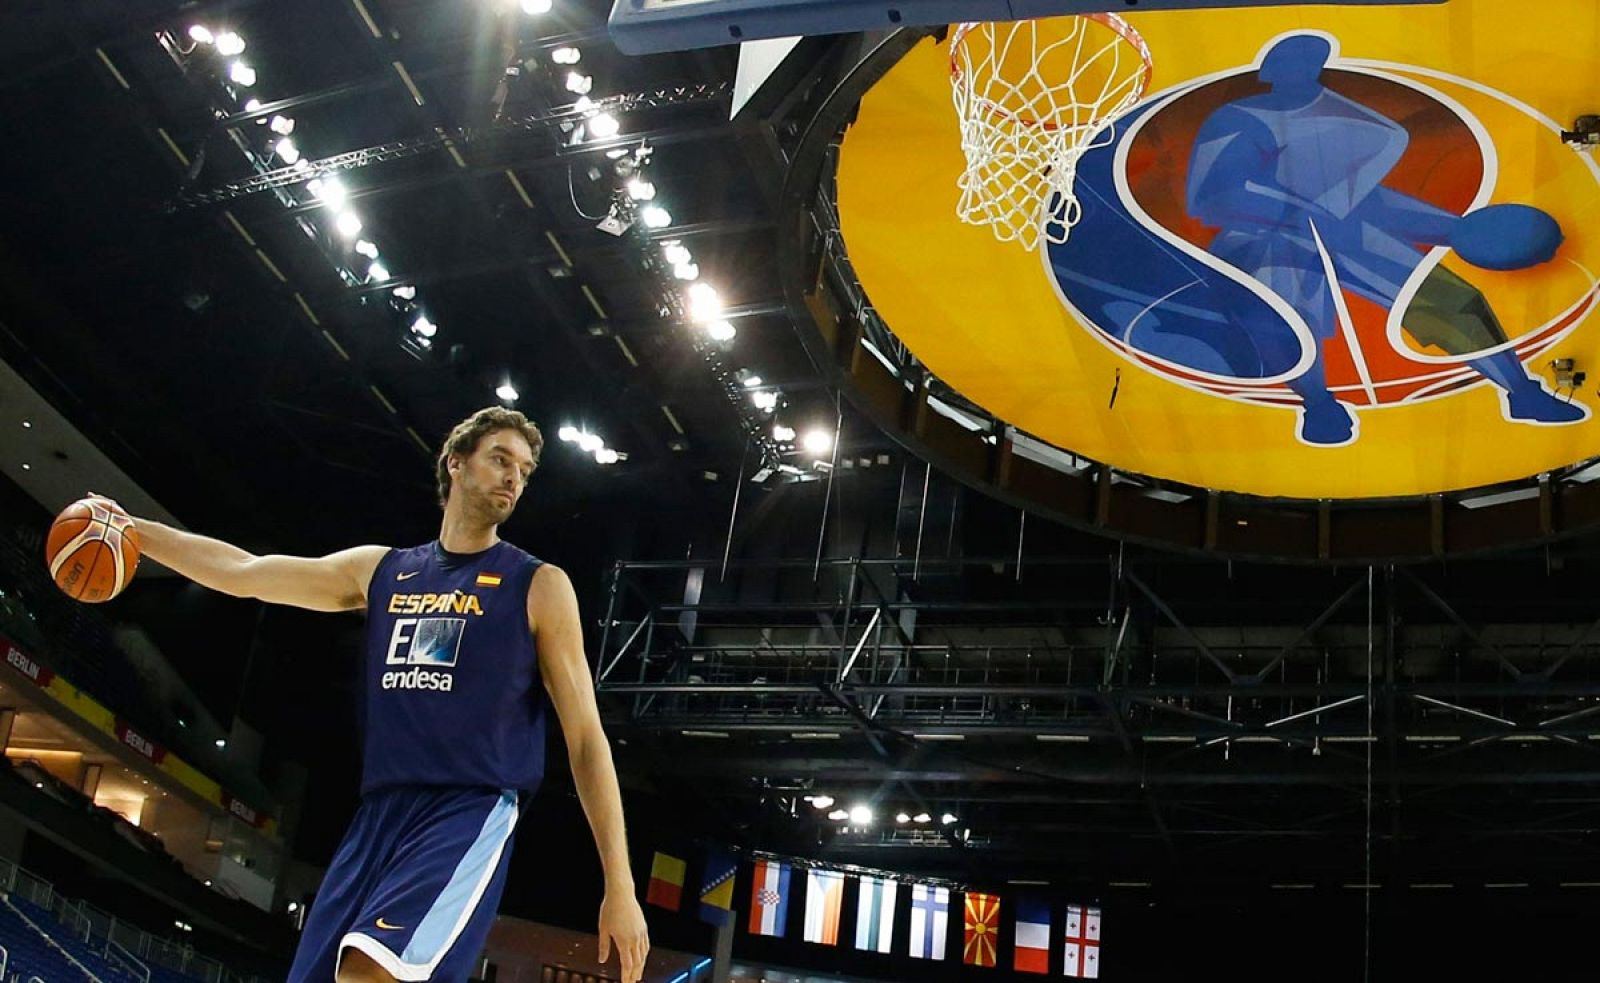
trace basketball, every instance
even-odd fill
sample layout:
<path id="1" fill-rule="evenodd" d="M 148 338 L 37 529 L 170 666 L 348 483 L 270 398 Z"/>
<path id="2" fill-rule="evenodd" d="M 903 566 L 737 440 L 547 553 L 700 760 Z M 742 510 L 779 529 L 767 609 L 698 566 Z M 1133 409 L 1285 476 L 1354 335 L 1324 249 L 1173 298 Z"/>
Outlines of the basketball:
<path id="1" fill-rule="evenodd" d="M 115 503 L 103 498 L 87 498 L 75 502 L 62 511 L 52 523 L 46 543 L 46 558 L 54 583 L 71 598 L 88 603 L 101 603 L 116 597 L 132 580 L 139 561 L 139 536 L 131 518 Z"/>

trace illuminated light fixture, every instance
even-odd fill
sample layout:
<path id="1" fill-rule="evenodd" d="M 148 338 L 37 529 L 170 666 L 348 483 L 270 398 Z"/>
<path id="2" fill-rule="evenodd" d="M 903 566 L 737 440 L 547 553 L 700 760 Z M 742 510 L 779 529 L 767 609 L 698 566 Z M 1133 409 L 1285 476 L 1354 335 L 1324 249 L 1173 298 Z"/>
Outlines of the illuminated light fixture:
<path id="1" fill-rule="evenodd" d="M 615 117 L 607 113 L 600 113 L 591 120 L 589 126 L 590 133 L 597 138 L 604 139 L 616 136 L 620 130 L 620 124 Z"/>
<path id="2" fill-rule="evenodd" d="M 392 295 L 397 298 L 403 300 L 411 300 L 415 298 L 417 291 L 414 285 L 407 284 L 394 288 Z"/>
<path id="3" fill-rule="evenodd" d="M 646 227 L 654 229 L 663 228 L 671 224 L 672 220 L 670 213 L 662 207 L 654 205 L 648 205 L 641 210 L 640 216 Z"/>
<path id="4" fill-rule="evenodd" d="M 587 95 L 593 88 L 593 77 L 573 70 L 567 74 L 565 81 L 565 86 L 567 90 L 579 95 Z"/>
<path id="5" fill-rule="evenodd" d="M 778 397 L 777 393 L 770 391 L 757 391 L 752 394 L 752 401 L 757 408 L 765 412 L 771 412 L 776 408 L 778 401 Z"/>
<path id="6" fill-rule="evenodd" d="M 670 240 L 662 244 L 663 256 L 669 264 L 675 267 L 692 261 L 692 256 L 689 250 L 677 240 Z"/>
<path id="7" fill-rule="evenodd" d="M 921 812 L 912 817 L 913 821 L 920 824 L 931 822 L 931 816 L 925 812 Z"/>
<path id="8" fill-rule="evenodd" d="M 283 137 L 274 144 L 273 148 L 275 153 L 287 164 L 293 165 L 302 158 L 300 151 L 289 137 Z"/>
<path id="9" fill-rule="evenodd" d="M 618 160 L 628 155 L 630 151 L 626 148 L 614 148 L 605 152 L 605 156 L 610 160 Z"/>
<path id="10" fill-rule="evenodd" d="M 31 464 L 23 463 L 22 466 L 23 470 L 27 471 L 31 471 Z"/>
<path id="11" fill-rule="evenodd" d="M 377 282 L 387 281 L 390 277 L 390 272 L 382 262 L 374 260 L 370 265 L 368 271 L 370 279 Z"/>
<path id="12" fill-rule="evenodd" d="M 336 230 L 343 236 L 347 238 L 354 238 L 363 228 L 362 222 L 354 212 L 346 210 L 339 213 L 335 222 Z"/>
<path id="13" fill-rule="evenodd" d="M 370 259 L 378 259 L 379 251 L 375 243 L 365 239 L 359 239 L 355 245 L 354 248 L 357 253 Z"/>
<path id="14" fill-rule="evenodd" d="M 895 816 L 897 824 L 904 824 L 910 822 L 911 818 L 906 812 L 900 812 Z"/>
<path id="15" fill-rule="evenodd" d="M 246 49 L 246 43 L 240 35 L 232 31 L 226 31 L 215 36 L 214 40 L 218 53 L 226 57 L 232 57 L 240 54 Z"/>
<path id="16" fill-rule="evenodd" d="M 322 203 L 332 208 L 340 208 L 348 201 L 348 191 L 338 177 L 329 177 L 322 179 L 314 179 L 307 184 L 307 189 Z"/>
<path id="17" fill-rule="evenodd" d="M 554 64 L 569 65 L 577 64 L 581 59 L 581 52 L 577 47 L 564 46 L 553 49 L 550 56 Z"/>
<path id="18" fill-rule="evenodd" d="M 310 162 L 302 157 L 292 165 L 292 169 L 297 172 L 303 172 L 310 169 Z"/>
<path id="19" fill-rule="evenodd" d="M 216 747 L 219 749 L 225 749 L 227 744 L 226 740 L 222 738 L 219 738 L 214 741 Z"/>
<path id="20" fill-rule="evenodd" d="M 743 386 L 753 389 L 760 386 L 763 380 L 759 375 L 749 375 L 743 379 Z"/>
<path id="21" fill-rule="evenodd" d="M 630 180 L 626 186 L 626 191 L 630 198 L 636 201 L 648 201 L 653 200 L 656 194 L 656 188 L 652 182 L 637 177 Z"/>
<path id="22" fill-rule="evenodd" d="M 958 820 L 956 816 L 947 812 L 941 816 L 941 823 L 944 825 L 951 825 L 957 822 Z"/>
<path id="23" fill-rule="evenodd" d="M 553 6 L 553 0 L 522 0 L 521 7 L 524 13 L 534 16 L 549 13 Z"/>
<path id="24" fill-rule="evenodd" d="M 580 437 L 580 432 L 573 426 L 568 425 L 561 427 L 558 431 L 558 438 L 564 442 L 575 442 Z"/>
<path id="25" fill-rule="evenodd" d="M 586 453 L 593 453 L 603 448 L 604 444 L 603 439 L 595 434 L 584 432 L 579 434 L 577 441 L 579 449 Z"/>
<path id="26" fill-rule="evenodd" d="M 835 801 L 833 797 L 826 795 L 809 796 L 809 800 L 814 807 L 820 810 L 825 809 L 833 805 Z"/>
<path id="27" fill-rule="evenodd" d="M 574 110 L 587 116 L 593 115 L 595 111 L 593 102 L 587 95 L 580 95 L 573 105 Z M 626 153 L 626 149 L 621 152 Z"/>
<path id="28" fill-rule="evenodd" d="M 690 262 L 685 262 L 673 266 L 673 276 L 679 280 L 692 281 L 697 279 L 699 275 L 699 268 L 697 264 Z"/>
<path id="29" fill-rule="evenodd" d="M 22 421 L 22 425 L 24 429 L 31 429 L 32 425 L 30 421 Z"/>
<path id="30" fill-rule="evenodd" d="M 725 320 L 719 320 L 710 323 L 707 327 L 708 335 L 716 342 L 730 342 L 736 337 L 737 331 L 731 323 Z"/>
<path id="31" fill-rule="evenodd" d="M 255 84 L 257 77 L 255 70 L 243 62 L 236 61 L 231 64 L 229 71 L 229 78 L 240 86 L 249 87 Z"/>
<path id="32" fill-rule="evenodd" d="M 702 322 L 713 320 L 721 315 L 723 308 L 717 291 L 707 283 L 697 282 L 688 288 L 690 315 L 694 320 Z"/>
<path id="33" fill-rule="evenodd" d="M 833 447 L 833 436 L 825 430 L 819 429 L 814 429 L 804 434 L 803 445 L 806 451 L 818 455 L 826 453 Z"/>
<path id="34" fill-rule="evenodd" d="M 432 322 L 424 315 L 419 314 L 411 326 L 411 331 L 423 338 L 430 339 L 436 335 L 438 329 L 436 325 Z"/>
<path id="35" fill-rule="evenodd" d="M 514 402 L 519 399 L 519 392 L 508 382 L 500 385 L 495 391 L 496 396 L 500 399 L 507 402 Z"/>
<path id="36" fill-rule="evenodd" d="M 254 112 L 260 109 L 262 105 L 259 99 L 252 98 L 246 101 L 244 107 L 247 112 Z"/>
<path id="37" fill-rule="evenodd" d="M 214 37 L 211 31 L 202 25 L 197 24 L 190 27 L 188 31 L 188 36 L 197 43 L 204 44 L 210 44 L 214 42 Z"/>
<path id="38" fill-rule="evenodd" d="M 828 813 L 828 819 L 838 821 L 847 819 L 850 813 L 843 809 L 837 809 Z"/>
<path id="39" fill-rule="evenodd" d="M 872 811 L 867 805 L 857 805 L 850 810 L 849 817 L 851 822 L 856 825 L 862 826 L 869 825 L 873 822 L 874 816 Z"/>
<path id="40" fill-rule="evenodd" d="M 269 127 L 272 131 L 286 137 L 291 134 L 295 127 L 295 121 L 291 118 L 286 117 L 279 115 L 275 115 L 270 119 Z"/>
<path id="41" fill-rule="evenodd" d="M 617 451 L 609 448 L 602 448 L 594 453 L 595 461 L 601 465 L 609 465 L 617 463 L 619 459 L 619 455 Z"/>
<path id="42" fill-rule="evenodd" d="M 299 910 L 299 903 L 295 901 L 290 901 L 287 906 L 287 912 L 292 914 Z"/>
<path id="43" fill-rule="evenodd" d="M 796 436 L 796 431 L 792 428 L 777 423 L 773 428 L 772 433 L 773 439 L 781 443 L 788 443 L 793 441 Z"/>

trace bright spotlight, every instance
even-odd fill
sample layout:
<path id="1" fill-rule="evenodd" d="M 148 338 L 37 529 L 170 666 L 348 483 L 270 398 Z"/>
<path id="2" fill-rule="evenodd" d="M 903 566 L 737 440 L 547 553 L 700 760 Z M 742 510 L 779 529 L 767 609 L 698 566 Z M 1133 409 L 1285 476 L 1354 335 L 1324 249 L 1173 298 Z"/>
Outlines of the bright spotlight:
<path id="1" fill-rule="evenodd" d="M 270 119 L 269 127 L 272 131 L 286 137 L 291 134 L 295 127 L 295 121 L 291 118 L 286 117 L 279 115 L 275 115 Z"/>
<path id="2" fill-rule="evenodd" d="M 762 384 L 762 378 L 757 375 L 749 375 L 743 379 L 743 384 L 746 388 L 751 389 L 758 387 Z"/>
<path id="3" fill-rule="evenodd" d="M 567 90 L 578 95 L 586 95 L 593 89 L 593 77 L 573 70 L 566 75 L 565 86 Z"/>
<path id="4" fill-rule="evenodd" d="M 276 142 L 273 149 L 278 156 L 287 164 L 292 165 L 301 159 L 301 154 L 299 150 L 290 138 L 286 136 Z"/>
<path id="5" fill-rule="evenodd" d="M 662 207 L 654 205 L 648 205 L 641 210 L 640 216 L 645 225 L 649 228 L 656 229 L 663 228 L 671 224 L 672 220 L 670 213 Z"/>
<path id="6" fill-rule="evenodd" d="M 620 130 L 620 123 L 610 113 L 601 113 L 590 120 L 589 127 L 590 133 L 597 138 L 604 139 L 616 136 Z"/>
<path id="7" fill-rule="evenodd" d="M 580 432 L 573 426 L 567 425 L 559 428 L 558 433 L 558 438 L 564 442 L 574 442 L 579 438 Z"/>
<path id="8" fill-rule="evenodd" d="M 521 5 L 523 12 L 529 15 L 540 15 L 550 12 L 553 6 L 553 0 L 522 0 Z"/>
<path id="9" fill-rule="evenodd" d="M 359 239 L 353 249 L 359 254 L 370 259 L 378 259 L 379 251 L 375 243 L 365 239 Z"/>
<path id="10" fill-rule="evenodd" d="M 944 825 L 951 825 L 957 822 L 958 820 L 956 816 L 946 811 L 941 818 L 941 823 Z"/>
<path id="11" fill-rule="evenodd" d="M 594 453 L 595 461 L 601 465 L 609 465 L 617 463 L 620 460 L 618 452 L 610 448 L 602 448 Z"/>
<path id="12" fill-rule="evenodd" d="M 188 36 L 197 43 L 204 44 L 210 44 L 214 42 L 214 37 L 211 31 L 202 25 L 197 24 L 190 27 L 188 31 Z"/>
<path id="13" fill-rule="evenodd" d="M 707 331 L 712 340 L 719 342 L 727 342 L 733 340 L 737 333 L 733 325 L 725 320 L 717 320 L 707 325 Z"/>
<path id="14" fill-rule="evenodd" d="M 685 262 L 673 266 L 673 274 L 676 279 L 687 281 L 693 281 L 697 279 L 699 275 L 699 268 L 697 264 L 690 262 Z"/>
<path id="15" fill-rule="evenodd" d="M 828 808 L 834 804 L 834 798 L 827 795 L 818 795 L 810 797 L 810 801 L 813 806 L 819 810 Z"/>
<path id="16" fill-rule="evenodd" d="M 419 314 L 411 326 L 411 331 L 424 338 L 430 339 L 436 335 L 438 329 L 436 325 L 432 322 L 424 315 Z"/>
<path id="17" fill-rule="evenodd" d="M 217 738 L 214 743 L 216 748 L 221 749 L 225 749 L 227 744 L 226 740 L 222 738 Z"/>
<path id="18" fill-rule="evenodd" d="M 663 244 L 662 248 L 663 256 L 668 263 L 674 267 L 691 262 L 692 258 L 690 251 L 677 240 L 672 240 Z"/>
<path id="19" fill-rule="evenodd" d="M 895 818 L 898 824 L 904 824 L 910 822 L 911 818 L 906 812 L 898 812 Z"/>
<path id="20" fill-rule="evenodd" d="M 369 267 L 369 275 L 370 279 L 376 282 L 382 282 L 390 279 L 390 272 L 382 262 L 374 260 Z"/>
<path id="21" fill-rule="evenodd" d="M 246 43 L 240 35 L 231 31 L 226 31 L 215 36 L 215 43 L 218 53 L 226 57 L 232 57 L 240 54 L 246 49 Z"/>
<path id="22" fill-rule="evenodd" d="M 290 901 L 287 906 L 288 913 L 292 914 L 299 910 L 299 903 L 295 901 Z"/>
<path id="23" fill-rule="evenodd" d="M 806 451 L 819 455 L 827 453 L 833 447 L 833 437 L 828 431 L 821 429 L 814 429 L 804 434 L 803 445 Z"/>
<path id="24" fill-rule="evenodd" d="M 778 401 L 778 397 L 777 393 L 770 391 L 757 391 L 752 394 L 752 401 L 757 408 L 765 412 L 770 412 L 774 410 Z"/>
<path id="25" fill-rule="evenodd" d="M 870 825 L 874 818 L 873 812 L 867 805 L 857 805 L 850 810 L 849 817 L 852 824 L 860 826 Z"/>
<path id="26" fill-rule="evenodd" d="M 578 435 L 577 442 L 579 449 L 586 453 L 594 453 L 604 447 L 604 442 L 602 438 L 595 434 L 583 432 Z"/>
<path id="27" fill-rule="evenodd" d="M 573 105 L 574 110 L 586 116 L 592 116 L 594 113 L 594 103 L 587 95 L 580 95 Z"/>
<path id="28" fill-rule="evenodd" d="M 257 79 L 255 70 L 243 62 L 235 61 L 229 68 L 229 78 L 240 86 L 247 87 L 253 86 Z"/>
<path id="29" fill-rule="evenodd" d="M 688 287 L 688 294 L 690 314 L 694 320 L 703 322 L 713 320 L 721 315 L 723 308 L 717 291 L 707 283 L 698 282 Z"/>
<path id="30" fill-rule="evenodd" d="M 564 65 L 570 65 L 577 64 L 581 59 L 581 52 L 577 47 L 564 46 L 553 49 L 551 53 L 551 58 L 554 63 Z"/>
<path id="31" fill-rule="evenodd" d="M 339 213 L 335 222 L 336 231 L 346 238 L 353 238 L 362 230 L 363 226 L 361 220 L 354 212 L 346 210 Z"/>
<path id="32" fill-rule="evenodd" d="M 519 397 L 518 391 L 508 382 L 500 385 L 495 391 L 497 397 L 503 401 L 510 402 L 515 402 Z"/>
<path id="33" fill-rule="evenodd" d="M 773 439 L 780 443 L 788 443 L 793 441 L 796 436 L 796 431 L 792 428 L 779 424 L 773 427 L 772 433 Z"/>
<path id="34" fill-rule="evenodd" d="M 912 817 L 914 822 L 921 824 L 927 823 L 931 821 L 931 816 L 925 812 L 921 812 Z"/>
<path id="35" fill-rule="evenodd" d="M 837 809 L 828 813 L 828 819 L 838 821 L 847 819 L 850 813 L 843 809 Z"/>
<path id="36" fill-rule="evenodd" d="M 307 189 L 322 203 L 332 208 L 340 208 L 348 201 L 348 191 L 338 177 L 328 177 L 320 179 L 314 179 L 307 183 Z"/>
<path id="37" fill-rule="evenodd" d="M 245 102 L 244 106 L 245 112 L 254 112 L 258 110 L 263 106 L 259 99 L 251 98 Z"/>
<path id="38" fill-rule="evenodd" d="M 392 295 L 401 300 L 411 300 L 415 298 L 417 291 L 415 285 L 408 284 L 393 288 Z"/>
<path id="39" fill-rule="evenodd" d="M 655 198 L 656 189 L 652 182 L 639 178 L 633 178 L 626 186 L 626 191 L 630 198 L 636 201 L 649 201 Z"/>

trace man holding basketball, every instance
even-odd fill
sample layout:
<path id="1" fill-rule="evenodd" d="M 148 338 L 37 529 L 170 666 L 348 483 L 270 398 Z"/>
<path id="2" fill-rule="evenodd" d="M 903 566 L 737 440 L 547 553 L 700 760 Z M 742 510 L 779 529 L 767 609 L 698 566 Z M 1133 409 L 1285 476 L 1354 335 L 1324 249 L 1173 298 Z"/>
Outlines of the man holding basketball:
<path id="1" fill-rule="evenodd" d="M 542 780 L 546 705 L 554 706 L 566 741 L 577 790 L 597 842 L 607 884 L 598 927 L 602 963 L 616 944 L 624 983 L 639 981 L 649 947 L 644 919 L 633 892 L 618 784 L 589 679 L 575 594 L 566 573 L 499 539 L 496 529 L 511 515 L 537 463 L 543 442 L 538 429 L 517 411 L 488 407 L 453 428 L 437 460 L 438 495 L 444 514 L 438 540 L 409 550 L 363 545 L 318 558 L 255 556 L 226 543 L 135 519 L 145 554 L 197 583 L 231 595 L 327 612 L 365 610 L 368 618 L 362 673 L 366 714 L 361 805 L 330 867 L 306 925 L 289 977 L 293 983 L 466 980 L 486 939 L 503 887 L 521 793 L 532 793 Z"/>

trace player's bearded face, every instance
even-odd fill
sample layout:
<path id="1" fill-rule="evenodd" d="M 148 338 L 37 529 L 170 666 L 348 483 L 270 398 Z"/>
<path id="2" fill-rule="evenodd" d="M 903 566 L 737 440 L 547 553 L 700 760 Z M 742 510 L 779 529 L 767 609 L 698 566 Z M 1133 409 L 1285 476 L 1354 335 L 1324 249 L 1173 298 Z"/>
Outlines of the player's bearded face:
<path id="1" fill-rule="evenodd" d="M 498 525 L 508 518 L 519 500 L 532 469 L 532 455 L 527 441 L 515 431 L 500 431 L 485 435 L 476 451 L 466 458 L 454 481 L 464 498 L 468 513 Z"/>

